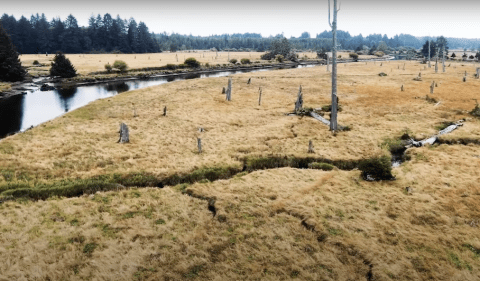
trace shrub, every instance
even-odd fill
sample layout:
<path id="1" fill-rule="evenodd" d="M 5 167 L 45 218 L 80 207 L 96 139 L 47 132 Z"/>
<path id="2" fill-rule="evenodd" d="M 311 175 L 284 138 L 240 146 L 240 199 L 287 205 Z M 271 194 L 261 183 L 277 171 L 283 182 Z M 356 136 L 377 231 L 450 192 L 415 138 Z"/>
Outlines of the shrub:
<path id="1" fill-rule="evenodd" d="M 168 64 L 167 63 L 166 68 L 170 70 L 175 70 L 177 67 L 177 65 L 173 64 Z"/>
<path id="2" fill-rule="evenodd" d="M 250 64 L 251 63 L 250 59 L 246 58 L 242 58 L 241 60 L 241 64 Z"/>
<path id="3" fill-rule="evenodd" d="M 284 56 L 282 55 L 276 55 L 275 58 L 279 63 L 280 61 L 280 63 L 284 61 Z"/>
<path id="4" fill-rule="evenodd" d="M 189 67 L 196 68 L 200 67 L 200 63 L 194 58 L 187 58 L 184 62 L 184 64 L 188 66 Z"/>
<path id="5" fill-rule="evenodd" d="M 205 67 L 209 68 L 207 67 L 210 67 L 210 65 L 211 64 L 207 63 L 206 62 Z"/>
<path id="6" fill-rule="evenodd" d="M 354 61 L 358 61 L 358 59 L 359 55 L 355 53 L 349 53 L 349 57 L 353 59 Z"/>
<path id="7" fill-rule="evenodd" d="M 307 165 L 312 169 L 316 169 L 320 170 L 329 171 L 334 169 L 334 166 L 330 164 L 326 163 L 322 163 L 314 162 Z"/>
<path id="8" fill-rule="evenodd" d="M 380 51 L 376 52 L 373 54 L 378 57 L 382 57 L 386 54 L 384 52 Z"/>
<path id="9" fill-rule="evenodd" d="M 480 117 L 480 107 L 478 103 L 477 103 L 475 107 L 470 113 L 472 115 L 476 117 Z"/>
<path id="10" fill-rule="evenodd" d="M 38 60 L 34 60 L 33 63 L 33 65 L 40 65 L 39 61 Z"/>
<path id="11" fill-rule="evenodd" d="M 261 59 L 264 60 L 271 60 L 275 58 L 275 56 L 272 52 L 268 52 L 266 53 L 262 55 L 261 54 Z"/>
<path id="12" fill-rule="evenodd" d="M 108 73 L 110 73 L 112 70 L 112 66 L 111 65 L 107 63 L 108 64 L 104 64 L 106 65 L 104 66 Z"/>
<path id="13" fill-rule="evenodd" d="M 237 63 L 237 59 L 231 59 L 229 62 L 233 64 L 236 64 Z"/>
<path id="14" fill-rule="evenodd" d="M 387 74 L 383 72 L 379 73 L 378 75 L 382 77 L 387 76 Z"/>
<path id="15" fill-rule="evenodd" d="M 128 68 L 127 64 L 123 61 L 119 60 L 116 60 L 113 65 L 113 68 L 117 69 L 121 72 L 123 72 Z"/>
<path id="16" fill-rule="evenodd" d="M 393 180 L 394 178 L 392 174 L 391 175 L 392 166 L 390 157 L 386 156 L 379 157 L 375 157 L 370 159 L 361 160 L 359 164 L 359 168 L 362 172 L 361 176 L 365 180 L 373 181 L 384 180 Z"/>
<path id="17" fill-rule="evenodd" d="M 50 75 L 53 76 L 58 76 L 64 78 L 71 78 L 76 76 L 76 70 L 71 63 L 69 59 L 65 57 L 65 56 L 62 52 L 58 52 L 55 56 L 50 69 Z"/>

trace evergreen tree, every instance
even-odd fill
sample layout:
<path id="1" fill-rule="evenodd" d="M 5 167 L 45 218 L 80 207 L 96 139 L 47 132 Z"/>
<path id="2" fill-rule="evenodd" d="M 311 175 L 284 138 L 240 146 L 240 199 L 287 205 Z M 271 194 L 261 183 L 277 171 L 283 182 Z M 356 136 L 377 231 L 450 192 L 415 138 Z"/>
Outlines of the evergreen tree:
<path id="1" fill-rule="evenodd" d="M 21 65 L 18 55 L 13 45 L 9 36 L 3 28 L 0 21 L 0 80 L 13 82 L 18 81 L 22 81 L 26 75 L 26 71 Z"/>
<path id="2" fill-rule="evenodd" d="M 53 76 L 58 76 L 64 78 L 68 78 L 75 77 L 76 75 L 76 70 L 71 63 L 69 59 L 65 57 L 65 56 L 62 52 L 58 52 L 55 56 L 50 71 L 50 75 Z"/>

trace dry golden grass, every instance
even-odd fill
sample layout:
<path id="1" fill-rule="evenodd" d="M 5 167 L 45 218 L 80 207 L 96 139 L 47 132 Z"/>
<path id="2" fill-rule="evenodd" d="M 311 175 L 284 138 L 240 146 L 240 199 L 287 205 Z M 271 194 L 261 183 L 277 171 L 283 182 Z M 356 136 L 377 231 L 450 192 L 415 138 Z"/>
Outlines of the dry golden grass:
<path id="1" fill-rule="evenodd" d="M 241 58 L 247 58 L 253 61 L 259 60 L 263 52 L 229 52 L 218 52 L 218 57 L 215 52 L 198 51 L 194 52 L 160 53 L 134 54 L 65 54 L 74 66 L 79 74 L 86 75 L 92 72 L 105 71 L 105 64 L 113 65 L 115 60 L 122 60 L 126 62 L 129 68 L 133 69 L 151 67 L 157 67 L 164 66 L 168 64 L 182 64 L 186 58 L 193 57 L 202 63 L 208 63 L 212 65 L 219 64 L 229 64 L 228 59 L 236 59 L 240 62 Z M 21 65 L 29 67 L 30 74 L 47 74 L 54 56 L 54 53 L 47 56 L 38 54 L 40 55 L 20 55 Z M 33 65 L 33 60 L 38 60 L 40 64 L 47 65 L 37 67 Z M 314 57 L 314 53 L 309 53 L 309 57 Z"/>
<path id="2" fill-rule="evenodd" d="M 11 88 L 11 84 L 6 82 L 0 82 L 0 92 L 7 91 L 9 91 Z"/>
<path id="3" fill-rule="evenodd" d="M 7 202 L 0 206 L 0 256 L 7 258 L 0 266 L 0 275 L 5 279 L 81 279 L 150 280 L 195 278 L 199 280 L 230 280 L 247 279 L 284 280 L 297 277 L 302 280 L 363 280 L 371 273 L 372 280 L 478 280 L 480 247 L 478 232 L 480 214 L 476 203 L 480 194 L 480 152 L 478 146 L 442 145 L 408 150 L 412 160 L 393 170 L 396 182 L 366 183 L 359 178 L 359 171 L 321 171 L 284 168 L 257 172 L 211 183 L 198 183 L 186 188 L 186 192 L 198 197 L 215 198 L 216 218 L 212 219 L 205 200 L 195 199 L 181 193 L 185 186 L 100 193 L 93 198 L 54 199 L 43 202 Z M 232 101 L 226 103 L 220 89 L 227 84 L 227 78 L 182 81 L 125 93 L 95 102 L 28 131 L 0 141 L 0 183 L 12 180 L 48 181 L 76 177 L 87 178 L 99 174 L 144 171 L 160 176 L 187 172 L 201 166 L 241 165 L 239 159 L 248 156 L 288 155 L 307 156 L 308 141 L 313 140 L 316 156 L 334 159 L 357 159 L 385 153 L 381 146 L 386 139 L 399 137 L 404 132 L 419 137 L 432 135 L 441 123 L 467 117 L 466 111 L 473 109 L 480 80 L 473 79 L 474 66 L 455 62 L 443 74 L 408 61 L 403 71 L 403 62 L 376 63 L 339 65 L 340 124 L 352 126 L 352 130 L 333 136 L 325 125 L 307 117 L 285 116 L 292 111 L 299 84 L 303 87 L 305 106 L 318 107 L 330 103 L 330 78 L 324 66 L 234 75 Z M 470 118 L 464 126 L 447 137 L 480 139 L 480 120 Z M 131 143 L 122 145 L 117 143 L 120 122 L 129 124 Z M 433 79 L 439 84 L 432 96 L 442 102 L 436 106 L 424 100 Z M 196 153 L 196 137 L 202 137 L 204 153 Z M 258 107 L 258 86 L 263 88 L 262 105 Z M 461 79 L 465 70 L 470 74 L 466 84 Z M 412 81 L 421 70 L 423 81 Z M 411 196 L 404 192 L 406 186 L 413 188 Z M 161 117 L 165 104 L 168 108 L 167 117 Z M 140 117 L 133 118 L 133 103 Z M 245 84 L 250 76 L 253 84 Z M 388 76 L 378 77 L 384 71 Z"/>

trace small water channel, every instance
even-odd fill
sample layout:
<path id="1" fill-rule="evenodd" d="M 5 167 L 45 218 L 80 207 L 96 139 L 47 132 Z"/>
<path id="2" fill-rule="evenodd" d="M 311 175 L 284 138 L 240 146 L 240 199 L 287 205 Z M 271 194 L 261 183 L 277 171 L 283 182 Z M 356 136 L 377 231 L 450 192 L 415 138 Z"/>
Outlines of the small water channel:
<path id="1" fill-rule="evenodd" d="M 161 76 L 117 82 L 106 83 L 66 88 L 60 88 L 50 91 L 41 91 L 38 89 L 32 89 L 24 95 L 15 96 L 5 100 L 0 101 L 0 139 L 8 135 L 27 129 L 58 117 L 65 113 L 76 109 L 98 99 L 110 97 L 124 92 L 162 84 L 175 81 L 216 77 L 223 77 L 239 73 L 256 72 L 273 70 L 279 68 L 262 69 L 234 70 L 217 72 Z M 292 68 L 312 67 L 315 65 L 297 65 Z"/>

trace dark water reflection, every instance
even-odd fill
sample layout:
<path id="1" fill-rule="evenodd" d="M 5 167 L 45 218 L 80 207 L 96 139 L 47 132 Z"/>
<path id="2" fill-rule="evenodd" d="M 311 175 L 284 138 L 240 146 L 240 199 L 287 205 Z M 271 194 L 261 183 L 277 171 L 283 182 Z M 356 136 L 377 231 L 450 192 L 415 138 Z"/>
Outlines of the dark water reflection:
<path id="1" fill-rule="evenodd" d="M 175 81 L 213 77 L 224 77 L 233 74 L 251 72 L 267 71 L 273 69 L 256 69 L 254 70 L 245 70 L 227 71 L 211 73 L 175 75 L 170 76 L 154 77 L 127 81 L 66 88 L 59 88 L 55 90 L 42 92 L 38 90 L 26 94 L 22 96 L 17 96 L 4 100 L 0 101 L 0 138 L 4 137 L 9 134 L 25 130 L 31 127 L 53 119 L 65 113 L 76 109 L 98 99 L 110 97 L 123 92 L 162 84 Z M 297 68 L 307 67 L 311 67 L 314 65 L 304 66 L 298 65 Z"/>

